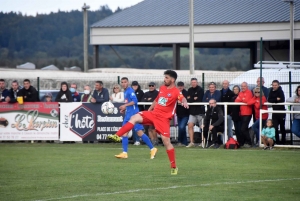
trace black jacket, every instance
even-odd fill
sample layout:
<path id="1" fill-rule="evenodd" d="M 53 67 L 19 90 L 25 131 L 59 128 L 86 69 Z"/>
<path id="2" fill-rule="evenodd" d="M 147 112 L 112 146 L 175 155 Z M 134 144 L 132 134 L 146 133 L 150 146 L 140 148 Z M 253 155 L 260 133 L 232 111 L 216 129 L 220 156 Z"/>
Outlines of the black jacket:
<path id="1" fill-rule="evenodd" d="M 224 95 L 223 89 L 220 90 L 221 94 L 221 101 L 219 102 L 233 102 L 232 98 L 235 96 L 234 92 L 232 91 L 228 88 L 227 92 Z M 228 106 L 227 110 L 227 114 L 231 114 L 231 111 L 232 107 L 230 106 Z M 221 108 L 223 111 L 224 114 L 224 106 L 221 106 Z"/>
<path id="2" fill-rule="evenodd" d="M 9 96 L 10 100 L 9 103 L 16 103 L 17 101 L 17 96 L 21 96 L 20 93 L 20 89 L 22 88 L 20 88 L 16 91 L 15 91 L 11 88 L 9 91 Z"/>
<path id="3" fill-rule="evenodd" d="M 73 99 L 71 91 L 68 89 L 66 91 L 60 90 L 57 95 L 55 99 L 55 102 L 73 102 Z"/>
<path id="4" fill-rule="evenodd" d="M 135 92 L 138 102 L 142 102 L 143 100 L 142 99 L 144 95 L 144 93 L 141 89 L 140 85 L 138 85 L 138 87 L 136 91 Z M 138 105 L 139 111 L 143 111 L 144 110 L 144 106 L 142 105 Z"/>
<path id="5" fill-rule="evenodd" d="M 240 105 L 233 105 L 229 107 L 231 108 L 230 109 L 231 113 L 227 113 L 230 114 L 232 116 L 232 120 L 236 122 L 239 121 L 241 121 L 240 112 Z M 230 102 L 235 102 L 235 99 L 239 96 L 234 94 L 233 98 L 232 96 L 232 101 Z"/>
<path id="6" fill-rule="evenodd" d="M 36 89 L 32 86 L 30 86 L 29 89 L 25 90 L 27 89 L 23 88 L 19 91 L 19 96 L 22 96 L 23 97 L 23 101 L 26 102 L 38 102 L 39 100 L 38 93 Z"/>
<path id="7" fill-rule="evenodd" d="M 274 89 L 271 89 L 269 94 L 268 101 L 268 102 L 273 103 L 281 103 L 285 102 L 285 97 L 281 87 L 280 85 L 279 88 L 275 91 L 272 90 Z M 283 105 L 272 105 L 273 110 L 285 110 L 285 106 Z M 280 100 L 277 100 L 277 98 L 280 98 Z"/>
<path id="8" fill-rule="evenodd" d="M 216 126 L 221 126 L 222 128 L 224 120 L 224 115 L 222 109 L 218 106 L 214 107 L 215 108 L 211 107 L 207 107 L 209 108 L 207 109 L 204 121 L 205 126 L 209 125 L 211 119 L 211 125 Z"/>
<path id="9" fill-rule="evenodd" d="M 196 88 L 191 87 L 188 89 L 188 93 L 187 100 L 189 103 L 193 103 L 202 102 L 202 101 L 204 94 L 204 90 L 199 86 L 194 87 Z M 204 106 L 194 105 L 190 105 L 189 108 L 189 114 L 194 115 L 204 114 Z M 197 97 L 197 99 L 196 100 L 193 98 Z"/>
<path id="10" fill-rule="evenodd" d="M 177 117 L 185 117 L 189 116 L 189 109 L 184 108 L 181 104 L 178 104 L 176 109 L 176 113 Z M 187 98 L 188 94 L 188 93 L 184 88 L 182 92 L 182 93 L 185 98 Z"/>
<path id="11" fill-rule="evenodd" d="M 142 101 L 143 102 L 153 102 L 156 98 L 158 94 L 158 92 L 155 88 L 155 90 L 146 92 L 143 96 Z M 148 110 L 150 106 L 151 105 L 145 105 L 145 110 Z"/>

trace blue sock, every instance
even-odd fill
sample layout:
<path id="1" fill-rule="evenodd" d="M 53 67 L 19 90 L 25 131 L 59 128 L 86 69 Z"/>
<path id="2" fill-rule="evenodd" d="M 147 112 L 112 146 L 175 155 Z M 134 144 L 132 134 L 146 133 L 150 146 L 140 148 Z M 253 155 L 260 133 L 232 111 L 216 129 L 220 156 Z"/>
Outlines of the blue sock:
<path id="1" fill-rule="evenodd" d="M 146 134 L 143 134 L 141 137 L 142 139 L 150 149 L 150 151 L 153 147 L 153 146 L 149 138 Z"/>
<path id="2" fill-rule="evenodd" d="M 128 137 L 127 136 L 123 136 L 122 138 L 122 142 L 123 152 L 126 152 L 127 154 L 128 150 Z"/>

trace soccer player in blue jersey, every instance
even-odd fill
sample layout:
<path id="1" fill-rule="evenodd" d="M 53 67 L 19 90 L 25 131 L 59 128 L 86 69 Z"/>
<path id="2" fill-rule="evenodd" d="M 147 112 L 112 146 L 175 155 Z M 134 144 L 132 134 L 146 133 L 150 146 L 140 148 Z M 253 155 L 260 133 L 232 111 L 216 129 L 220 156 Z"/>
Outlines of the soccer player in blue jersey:
<path id="1" fill-rule="evenodd" d="M 123 77 L 122 79 L 121 77 L 121 85 L 124 90 L 124 94 L 125 104 L 121 105 L 119 108 L 121 112 L 122 113 L 126 112 L 125 113 L 124 121 L 122 127 L 124 125 L 130 120 L 131 116 L 132 116 L 139 112 L 138 105 L 138 101 L 134 90 L 129 86 L 129 82 L 127 77 Z M 137 132 L 138 136 L 142 138 L 142 139 L 150 149 L 150 159 L 154 159 L 155 156 L 157 152 L 157 148 L 153 147 L 153 146 L 150 140 L 147 135 L 143 133 L 144 127 L 140 124 L 136 124 L 133 129 Z M 122 136 L 122 142 L 123 152 L 114 157 L 124 159 L 128 158 L 128 139 L 127 134 Z"/>

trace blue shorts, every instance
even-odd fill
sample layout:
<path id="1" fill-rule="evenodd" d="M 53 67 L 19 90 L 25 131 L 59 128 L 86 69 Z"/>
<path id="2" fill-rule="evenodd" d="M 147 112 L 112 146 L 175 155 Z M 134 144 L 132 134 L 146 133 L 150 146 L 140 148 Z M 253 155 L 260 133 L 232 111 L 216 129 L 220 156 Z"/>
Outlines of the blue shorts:
<path id="1" fill-rule="evenodd" d="M 134 127 L 134 131 L 136 131 L 136 132 L 140 130 L 142 130 L 143 132 L 144 128 L 143 125 L 139 124 L 135 124 Z M 126 118 L 126 116 L 123 122 L 122 126 L 126 124 L 130 119 L 131 118 Z"/>

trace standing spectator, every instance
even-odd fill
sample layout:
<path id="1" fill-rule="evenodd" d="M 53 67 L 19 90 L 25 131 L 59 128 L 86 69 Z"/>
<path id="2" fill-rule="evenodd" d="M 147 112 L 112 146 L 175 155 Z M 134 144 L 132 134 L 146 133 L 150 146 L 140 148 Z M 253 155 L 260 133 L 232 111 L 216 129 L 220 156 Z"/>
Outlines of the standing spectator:
<path id="1" fill-rule="evenodd" d="M 223 88 L 220 90 L 221 94 L 221 102 L 233 102 L 234 92 L 232 92 L 229 88 L 229 82 L 228 80 L 224 80 L 222 83 Z M 232 116 L 230 115 L 231 113 L 231 108 L 229 105 L 227 108 L 227 128 L 228 140 L 231 137 L 233 137 L 233 133 L 232 129 L 233 125 Z M 224 107 L 225 106 L 221 107 L 223 111 L 224 115 L 225 115 L 224 111 Z"/>
<path id="2" fill-rule="evenodd" d="M 262 87 L 263 93 L 266 99 L 267 99 L 269 95 L 269 91 L 271 91 L 266 87 L 264 86 L 265 80 L 264 82 L 264 77 L 262 77 Z M 257 83 L 257 87 L 260 87 L 260 77 L 258 77 L 256 83 Z"/>
<path id="3" fill-rule="evenodd" d="M 0 79 L 0 102 L 5 102 L 6 97 L 10 96 L 9 95 L 9 91 L 10 90 L 6 89 L 6 84 L 4 79 Z"/>
<path id="4" fill-rule="evenodd" d="M 209 100 L 209 106 L 206 112 L 205 118 L 204 119 L 204 123 L 203 128 L 204 136 L 208 141 L 211 139 L 208 139 L 208 132 L 210 131 L 212 134 L 212 143 L 207 147 L 213 147 L 217 149 L 219 148 L 217 132 L 223 132 L 224 130 L 223 122 L 224 120 L 224 116 L 223 112 L 221 108 L 217 106 L 217 102 L 213 98 Z"/>
<path id="5" fill-rule="evenodd" d="M 138 82 L 137 81 L 133 81 L 131 85 L 132 88 L 135 92 L 138 102 L 142 102 L 142 99 L 144 95 L 144 92 L 142 91 L 140 86 Z M 138 146 L 139 144 L 140 146 L 140 138 L 137 134 L 137 133 L 133 128 L 132 131 L 132 135 L 134 143 L 134 145 Z M 142 105 L 138 105 L 139 111 L 143 111 L 144 110 L 144 106 Z"/>
<path id="6" fill-rule="evenodd" d="M 101 81 L 96 81 L 95 84 L 95 89 L 92 95 L 91 102 L 94 103 L 103 103 L 109 101 L 109 93 L 107 89 L 103 87 L 103 82 Z"/>
<path id="7" fill-rule="evenodd" d="M 84 88 L 84 94 L 82 94 L 80 99 L 82 103 L 83 102 L 91 102 L 91 97 L 92 99 L 91 93 L 91 89 L 89 85 L 85 85 Z"/>
<path id="8" fill-rule="evenodd" d="M 72 102 L 80 102 L 80 96 L 78 91 L 77 90 L 77 84 L 73 83 L 72 82 L 70 89 L 70 90 L 72 94 L 72 99 L 73 97 Z"/>
<path id="9" fill-rule="evenodd" d="M 69 85 L 65 82 L 62 82 L 61 84 L 61 88 L 59 92 L 56 97 L 55 102 L 73 102 L 73 99 L 72 94 L 69 89 L 68 86 Z"/>
<path id="10" fill-rule="evenodd" d="M 221 92 L 217 90 L 216 89 L 216 84 L 214 82 L 210 82 L 212 83 L 209 83 L 209 90 L 206 91 L 203 97 L 203 102 L 209 102 L 209 100 L 213 98 L 214 99 L 218 102 L 221 100 Z"/>
<path id="11" fill-rule="evenodd" d="M 273 148 L 274 143 L 275 139 L 275 130 L 273 126 L 272 120 L 270 119 L 268 120 L 267 121 L 266 125 L 263 129 L 261 133 L 261 138 L 264 145 L 264 150 L 268 149 L 272 150 Z"/>
<path id="12" fill-rule="evenodd" d="M 275 130 L 275 136 L 277 145 L 278 144 L 285 144 L 286 138 L 285 122 L 286 114 L 284 113 L 273 113 L 272 115 L 272 119 Z M 285 102 L 285 97 L 281 87 L 278 80 L 273 80 L 272 84 L 272 88 L 269 94 L 268 101 L 268 102 L 273 103 L 281 103 Z M 272 105 L 273 111 L 285 111 L 285 106 L 283 105 Z M 282 141 L 279 140 L 279 134 L 278 127 L 280 124 L 280 129 L 282 136 Z"/>
<path id="13" fill-rule="evenodd" d="M 246 148 L 250 148 L 251 146 L 251 141 L 249 133 L 248 126 L 250 122 L 252 114 L 252 106 L 246 105 L 242 105 L 240 106 L 241 122 L 242 120 L 241 129 L 241 141 L 239 142 L 240 146 L 244 146 Z M 247 103 L 253 96 L 252 92 L 248 89 L 248 85 L 247 82 L 243 82 L 241 85 L 241 91 L 238 96 L 235 100 L 235 102 Z"/>
<path id="14" fill-rule="evenodd" d="M 23 82 L 24 89 L 23 87 L 19 92 L 20 96 L 24 97 L 23 98 L 23 101 L 26 102 L 38 102 L 39 100 L 38 93 L 36 89 L 32 86 L 31 87 L 30 81 L 29 79 L 25 79 Z"/>
<path id="15" fill-rule="evenodd" d="M 293 107 L 293 111 L 299 111 L 299 113 L 294 114 L 293 119 L 292 127 L 291 129 L 292 133 L 293 133 L 300 138 L 300 104 L 298 105 L 294 105 Z M 295 103 L 300 103 L 300 84 L 295 91 L 296 95 L 287 99 L 286 102 Z"/>
<path id="16" fill-rule="evenodd" d="M 45 101 L 43 102 L 52 102 L 52 95 L 49 91 L 49 93 L 46 93 L 44 97 L 45 97 Z"/>
<path id="17" fill-rule="evenodd" d="M 20 96 L 19 92 L 21 88 L 16 80 L 14 80 L 11 84 L 11 89 L 9 91 L 9 96 L 7 96 L 5 100 L 7 101 L 5 102 L 12 103 L 16 103 L 17 101 L 17 97 Z"/>
<path id="18" fill-rule="evenodd" d="M 189 117 L 189 110 L 184 107 L 181 105 L 181 101 L 178 100 L 178 103 L 176 111 L 178 126 L 179 133 L 178 136 L 178 146 L 187 146 L 187 137 L 186 128 Z M 184 83 L 180 81 L 180 82 L 177 83 L 177 87 L 184 97 L 187 98 L 188 94 L 188 93 L 184 88 Z"/>
<path id="19" fill-rule="evenodd" d="M 124 92 L 121 91 L 121 89 L 120 85 L 116 84 L 113 87 L 113 92 L 110 97 L 110 100 L 113 102 L 119 103 L 123 103 L 124 101 Z"/>
<path id="20" fill-rule="evenodd" d="M 143 101 L 142 99 L 144 95 L 143 89 L 142 91 L 141 88 L 138 82 L 137 81 L 133 81 L 131 85 L 131 86 L 134 90 L 137 98 L 138 100 L 138 102 L 142 102 Z M 142 105 L 138 105 L 139 109 L 139 111 L 144 111 L 144 106 Z"/>
<path id="21" fill-rule="evenodd" d="M 142 102 L 149 102 L 153 103 L 156 98 L 158 94 L 158 91 L 156 89 L 156 84 L 154 82 L 150 82 L 148 86 L 149 87 L 149 91 L 145 93 L 144 94 L 143 99 L 142 97 Z M 156 131 L 155 130 L 154 126 L 150 125 L 151 126 L 145 126 L 145 130 L 149 131 L 148 132 L 148 134 L 154 146 L 158 144 L 158 140 Z M 145 105 L 145 111 L 149 110 L 150 106 L 151 105 Z"/>
<path id="22" fill-rule="evenodd" d="M 240 105 L 231 105 L 233 106 L 228 106 L 230 107 L 231 115 L 232 119 L 234 123 L 235 131 L 236 138 L 239 143 L 241 143 L 243 138 L 241 132 L 241 127 L 242 123 L 240 115 Z M 236 84 L 233 88 L 234 96 L 232 99 L 232 102 L 235 102 L 236 98 L 237 98 L 239 93 L 240 93 L 240 87 L 237 85 Z"/>
<path id="23" fill-rule="evenodd" d="M 204 106 L 200 105 L 190 105 L 189 107 L 189 111 L 188 130 L 190 142 L 187 146 L 188 148 L 194 146 L 194 126 L 197 125 L 200 127 L 201 127 L 201 121 L 203 120 L 204 110 Z M 192 78 L 191 81 L 191 86 L 188 90 L 188 92 L 187 101 L 190 103 L 197 103 L 202 102 L 204 92 L 202 88 L 198 84 L 197 78 Z"/>
<path id="24" fill-rule="evenodd" d="M 263 103 L 267 102 L 266 98 L 264 95 L 263 91 L 260 91 L 260 87 L 255 87 L 253 90 L 254 97 L 247 102 L 248 105 L 254 105 L 255 114 L 255 118 L 256 120 L 252 126 L 252 128 L 256 137 L 256 142 L 255 142 L 258 147 L 259 139 L 259 126 L 260 118 L 259 120 L 260 100 L 260 93 L 262 93 L 262 109 L 266 110 L 269 108 Z M 265 125 L 268 118 L 268 113 L 264 113 L 263 115 L 262 113 L 262 125 Z"/>

